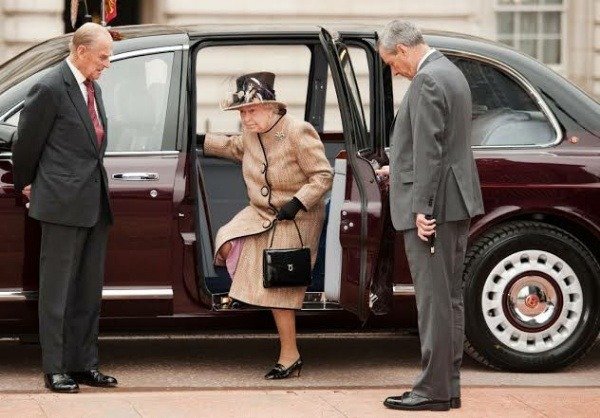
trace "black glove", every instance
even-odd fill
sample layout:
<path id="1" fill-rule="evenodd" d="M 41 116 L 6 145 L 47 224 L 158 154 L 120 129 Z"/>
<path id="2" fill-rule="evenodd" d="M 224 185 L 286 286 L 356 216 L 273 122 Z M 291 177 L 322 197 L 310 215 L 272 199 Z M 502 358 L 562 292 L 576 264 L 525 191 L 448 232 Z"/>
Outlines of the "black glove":
<path id="1" fill-rule="evenodd" d="M 279 220 L 293 220 L 300 209 L 306 210 L 303 204 L 295 197 L 294 197 L 282 207 L 277 214 L 276 219 Z"/>

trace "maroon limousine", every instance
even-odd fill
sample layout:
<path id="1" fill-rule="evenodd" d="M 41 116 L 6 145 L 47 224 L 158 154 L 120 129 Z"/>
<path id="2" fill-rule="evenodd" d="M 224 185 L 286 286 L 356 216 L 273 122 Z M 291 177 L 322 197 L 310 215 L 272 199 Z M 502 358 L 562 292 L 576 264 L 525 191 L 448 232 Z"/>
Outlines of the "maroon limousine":
<path id="1" fill-rule="evenodd" d="M 217 103 L 206 99 L 227 88 L 222 80 L 250 69 L 260 50 L 261 68 L 276 72 L 285 85 L 278 88 L 291 111 L 313 124 L 320 135 L 335 173 L 313 279 L 299 323 L 306 327 L 416 327 L 414 292 L 400 235 L 393 230 L 388 214 L 387 191 L 374 174 L 373 165 L 385 164 L 389 130 L 397 104 L 406 88 L 377 57 L 373 28 L 339 28 L 334 37 L 325 29 L 309 26 L 203 26 L 193 27 L 142 26 L 118 28 L 124 38 L 116 43 L 111 67 L 100 80 L 110 123 L 106 161 L 115 218 L 109 242 L 101 328 L 131 331 L 176 327 L 190 329 L 270 326 L 264 311 L 229 301 L 230 277 L 212 264 L 214 233 L 248 202 L 239 165 L 201 154 L 204 132 L 222 130 Z M 477 360 L 494 367 L 525 371 L 547 371 L 573 363 L 595 343 L 600 327 L 600 105 L 549 68 L 516 51 L 482 39 L 449 33 L 429 32 L 425 40 L 446 55 L 463 71 L 471 88 L 473 103 L 472 143 L 480 175 L 486 214 L 473 220 L 464 276 L 467 352 Z M 39 225 L 28 217 L 23 199 L 14 192 L 10 144 L 28 88 L 68 54 L 68 35 L 43 42 L 0 66 L 0 334 L 9 335 L 35 334 L 38 278 Z"/>

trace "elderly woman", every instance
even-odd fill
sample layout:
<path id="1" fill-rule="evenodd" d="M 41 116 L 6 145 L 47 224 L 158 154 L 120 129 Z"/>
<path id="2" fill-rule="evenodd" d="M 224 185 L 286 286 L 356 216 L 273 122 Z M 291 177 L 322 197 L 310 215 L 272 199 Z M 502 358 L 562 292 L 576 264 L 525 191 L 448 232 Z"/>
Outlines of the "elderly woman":
<path id="1" fill-rule="evenodd" d="M 317 132 L 309 123 L 296 120 L 286 114 L 286 105 L 276 100 L 273 87 L 275 74 L 266 72 L 243 75 L 236 80 L 236 92 L 226 101 L 224 110 L 239 110 L 243 131 L 240 136 L 205 135 L 204 154 L 232 159 L 241 163 L 250 203 L 217 232 L 215 264 L 226 265 L 232 280 L 229 297 L 249 304 L 271 308 L 280 338 L 280 352 L 277 364 L 265 375 L 265 379 L 284 379 L 295 373 L 299 376 L 303 363 L 296 344 L 295 310 L 302 308 L 306 287 L 262 287 L 263 250 L 269 247 L 273 237 L 273 248 L 292 248 L 301 246 L 294 220 L 298 228 L 304 245 L 310 247 L 313 267 L 324 217 L 323 196 L 332 186 L 332 170 Z"/>

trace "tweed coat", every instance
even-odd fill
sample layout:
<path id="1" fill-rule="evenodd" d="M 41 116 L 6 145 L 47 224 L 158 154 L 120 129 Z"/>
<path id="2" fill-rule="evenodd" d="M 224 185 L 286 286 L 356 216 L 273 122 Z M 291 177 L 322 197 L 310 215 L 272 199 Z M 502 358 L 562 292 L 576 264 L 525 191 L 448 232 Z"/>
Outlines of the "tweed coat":
<path id="1" fill-rule="evenodd" d="M 325 213 L 323 197 L 330 190 L 333 178 L 332 169 L 325 155 L 324 147 L 315 129 L 308 123 L 285 115 L 267 132 L 259 135 L 248 132 L 232 136 L 207 134 L 204 143 L 204 154 L 232 159 L 242 164 L 242 171 L 249 199 L 249 205 L 242 210 L 229 222 L 218 231 L 215 241 L 215 264 L 222 265 L 224 261 L 217 259 L 217 254 L 222 245 L 236 238 L 245 237 L 229 295 L 233 298 L 257 306 L 298 309 L 302 307 L 306 287 L 280 288 L 262 288 L 262 264 L 263 250 L 269 246 L 276 212 L 269 204 L 279 209 L 295 196 L 307 210 L 300 210 L 295 219 L 301 233 L 304 245 L 310 247 L 313 267 L 316 260 L 317 250 Z M 298 234 L 292 221 L 279 221 L 275 230 L 273 248 L 291 248 L 300 246 Z"/>

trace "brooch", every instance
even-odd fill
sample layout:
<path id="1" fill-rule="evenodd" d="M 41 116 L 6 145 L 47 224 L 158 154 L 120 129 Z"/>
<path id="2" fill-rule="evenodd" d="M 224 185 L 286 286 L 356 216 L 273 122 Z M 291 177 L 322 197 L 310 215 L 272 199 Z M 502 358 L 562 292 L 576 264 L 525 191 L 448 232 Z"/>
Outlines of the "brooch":
<path id="1" fill-rule="evenodd" d="M 285 138 L 285 135 L 283 131 L 280 131 L 275 133 L 275 136 L 277 140 L 281 140 Z"/>

